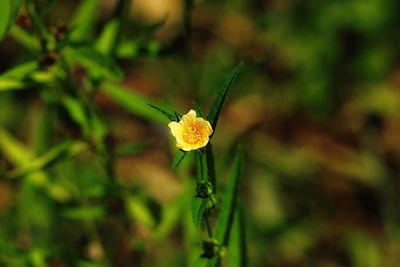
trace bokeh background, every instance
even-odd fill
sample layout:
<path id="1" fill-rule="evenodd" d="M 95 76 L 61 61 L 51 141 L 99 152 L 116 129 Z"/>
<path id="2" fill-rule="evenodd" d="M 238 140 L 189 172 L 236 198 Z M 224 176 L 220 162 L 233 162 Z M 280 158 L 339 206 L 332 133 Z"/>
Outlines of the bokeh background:
<path id="1" fill-rule="evenodd" d="M 126 31 L 133 41 L 120 51 L 119 63 L 126 75 L 121 84 L 131 92 L 150 102 L 166 103 L 185 114 L 197 101 L 206 111 L 229 71 L 243 59 L 245 64 L 228 97 L 215 135 L 212 140 L 217 161 L 217 171 L 222 184 L 229 169 L 235 144 L 241 143 L 245 149 L 245 166 L 240 188 L 244 207 L 248 266 L 400 266 L 400 83 L 400 5 L 396 0 L 222 0 L 218 1 L 200 0 L 134 0 L 132 4 Z M 79 136 L 64 116 L 45 104 L 39 96 L 41 87 L 25 90 L 0 92 L 0 239 L 0 263 L 5 266 L 144 266 L 188 266 L 199 253 L 203 234 L 193 226 L 190 217 L 190 198 L 193 194 L 190 175 L 194 173 L 189 159 L 175 174 L 169 170 L 175 149 L 166 123 L 160 123 L 126 108 L 101 90 L 95 93 L 93 105 L 111 129 L 110 143 L 123 151 L 114 158 L 110 168 L 119 184 L 127 190 L 121 198 L 110 197 L 105 183 L 107 171 L 102 168 L 103 158 L 88 151 L 58 161 L 41 172 L 17 179 L 8 179 L 6 174 L 17 166 L 6 150 L 27 151 L 21 157 L 29 162 L 31 150 L 39 155 L 62 140 Z M 4 71 L 33 57 L 10 36 L 0 44 L 0 70 Z M 81 1 L 57 0 L 47 18 L 49 25 L 68 24 Z M 93 38 L 109 18 L 116 1 L 101 0 Z M 76 79 L 83 75 L 77 67 Z"/>

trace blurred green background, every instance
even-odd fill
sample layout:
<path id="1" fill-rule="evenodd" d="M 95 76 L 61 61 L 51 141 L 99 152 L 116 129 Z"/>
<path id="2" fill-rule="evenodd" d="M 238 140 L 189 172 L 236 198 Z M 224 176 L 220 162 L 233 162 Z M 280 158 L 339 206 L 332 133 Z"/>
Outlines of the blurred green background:
<path id="1" fill-rule="evenodd" d="M 189 202 L 194 193 L 191 160 L 186 161 L 175 174 L 169 170 L 176 148 L 165 121 L 144 107 L 143 102 L 160 103 L 186 113 L 197 101 L 206 111 L 226 76 L 238 62 L 244 60 L 245 64 L 228 97 L 213 141 L 219 181 L 223 184 L 232 158 L 232 148 L 240 142 L 245 149 L 245 166 L 240 188 L 244 207 L 248 266 L 400 266 L 400 66 L 400 2 L 393 0 L 220 0 L 134 0 L 125 12 L 129 13 L 120 45 L 114 55 L 125 76 L 116 92 L 113 84 L 93 91 L 91 106 L 99 115 L 109 131 L 104 140 L 104 145 L 113 149 L 112 156 L 97 153 L 81 138 L 83 129 L 58 107 L 57 99 L 48 100 L 45 88 L 34 83 L 23 90 L 0 90 L 0 266 L 189 266 L 201 252 L 202 233 L 191 222 Z M 41 59 L 21 43 L 18 33 L 13 31 L 0 45 L 0 72 L 5 71 L 21 63 Z M 51 7 L 44 21 L 48 27 L 63 25 L 73 29 L 73 18 L 83 1 L 71 0 L 36 0 L 41 8 Z M 86 17 L 94 23 L 87 36 L 87 42 L 94 42 L 112 17 L 117 0 L 100 0 Z M 83 78 L 88 73 L 77 64 L 70 74 L 84 93 L 87 88 Z M 20 16 L 17 23 L 29 32 L 33 30 Z M 25 168 L 17 169 L 30 161 L 35 165 Z M 110 187 L 109 176 L 116 180 Z"/>

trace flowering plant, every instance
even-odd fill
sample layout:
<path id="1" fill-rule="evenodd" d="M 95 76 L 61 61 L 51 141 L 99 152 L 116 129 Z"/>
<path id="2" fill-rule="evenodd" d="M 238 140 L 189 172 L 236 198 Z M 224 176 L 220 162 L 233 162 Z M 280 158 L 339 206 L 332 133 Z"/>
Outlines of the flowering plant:
<path id="1" fill-rule="evenodd" d="M 174 110 L 173 114 L 153 105 L 148 105 L 164 114 L 170 121 L 168 126 L 176 141 L 176 145 L 179 149 L 172 166 L 172 170 L 175 170 L 189 152 L 196 151 L 196 167 L 197 171 L 196 188 L 196 192 L 192 200 L 192 215 L 193 221 L 197 226 L 201 228 L 205 225 L 208 235 L 208 239 L 203 241 L 203 252 L 200 258 L 195 262 L 194 266 L 216 266 L 220 261 L 226 246 L 227 246 L 230 233 L 234 227 L 239 228 L 241 227 L 239 212 L 241 212 L 238 203 L 238 195 L 237 191 L 242 165 L 243 152 L 241 148 L 237 149 L 230 178 L 223 194 L 221 204 L 217 201 L 218 197 L 216 194 L 217 189 L 216 176 L 214 157 L 210 140 L 215 131 L 219 115 L 228 92 L 241 67 L 241 62 L 233 71 L 227 79 L 223 87 L 219 92 L 213 104 L 207 117 L 203 118 L 200 111 L 198 112 L 192 109 L 186 114 L 182 116 Z M 210 219 L 213 214 L 213 210 L 216 205 L 220 205 L 220 211 L 216 218 L 215 234 Z"/>

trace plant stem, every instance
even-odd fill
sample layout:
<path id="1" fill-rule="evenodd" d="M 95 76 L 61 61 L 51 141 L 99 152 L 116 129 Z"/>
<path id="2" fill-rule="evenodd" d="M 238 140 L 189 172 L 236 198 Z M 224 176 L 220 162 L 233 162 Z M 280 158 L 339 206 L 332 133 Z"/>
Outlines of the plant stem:
<path id="1" fill-rule="evenodd" d="M 216 179 L 215 168 L 214 157 L 212 149 L 212 145 L 210 142 L 206 147 L 205 151 L 206 153 L 207 172 L 208 178 L 211 183 L 213 186 L 213 192 L 215 195 L 216 191 Z"/>
<path id="2" fill-rule="evenodd" d="M 210 239 L 213 237 L 212 228 L 207 215 L 204 215 L 204 219 L 206 224 L 208 235 Z"/>

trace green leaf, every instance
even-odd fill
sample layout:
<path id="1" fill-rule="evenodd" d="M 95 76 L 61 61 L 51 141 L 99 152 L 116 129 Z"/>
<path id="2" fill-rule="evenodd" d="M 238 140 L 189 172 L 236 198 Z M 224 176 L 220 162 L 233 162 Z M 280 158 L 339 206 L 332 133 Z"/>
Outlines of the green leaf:
<path id="1" fill-rule="evenodd" d="M 231 229 L 232 221 L 235 209 L 236 208 L 237 190 L 243 162 L 243 153 L 242 148 L 239 147 L 237 150 L 232 169 L 227 186 L 223 195 L 221 208 L 217 219 L 216 228 L 216 234 L 215 236 L 217 240 L 221 245 L 226 246 L 228 241 L 228 237 Z"/>
<path id="2" fill-rule="evenodd" d="M 200 106 L 197 102 L 194 103 L 195 109 L 195 110 L 197 114 L 198 117 L 203 117 L 203 114 L 202 110 Z"/>
<path id="3" fill-rule="evenodd" d="M 96 50 L 103 54 L 107 55 L 111 55 L 113 54 L 117 44 L 117 41 L 120 29 L 120 21 L 117 19 L 113 19 L 110 21 L 105 25 L 101 34 L 97 41 L 95 46 Z"/>
<path id="4" fill-rule="evenodd" d="M 8 29 L 10 29 L 12 25 L 15 21 L 16 18 L 18 14 L 18 12 L 23 2 L 23 0 L 9 0 L 10 2 L 11 13 L 8 24 Z"/>
<path id="5" fill-rule="evenodd" d="M 182 218 L 181 214 L 186 207 L 187 203 L 185 194 L 181 194 L 180 196 L 175 199 L 167 205 L 163 206 L 161 213 L 161 221 L 154 230 L 152 235 L 154 240 L 164 240 L 168 234 L 170 234 L 179 222 L 180 218 Z"/>
<path id="6" fill-rule="evenodd" d="M 22 0 L 1 0 L 0 3 L 0 41 L 7 35 L 11 27 L 11 26 L 14 22 L 18 12 L 19 8 L 22 3 Z"/>
<path id="7" fill-rule="evenodd" d="M 125 198 L 126 206 L 129 216 L 136 221 L 142 225 L 143 225 L 149 228 L 153 228 L 156 224 L 155 220 L 149 208 L 141 197 L 135 196 L 129 196 Z"/>
<path id="8" fill-rule="evenodd" d="M 33 157 L 33 153 L 29 150 L 29 148 L 25 146 L 21 143 L 14 137 L 4 129 L 0 128 L 0 149 L 2 152 L 7 158 L 7 159 L 15 165 L 18 165 L 25 164 L 30 161 Z"/>
<path id="9" fill-rule="evenodd" d="M 11 4 L 10 0 L 3 0 L 1 1 L 0 2 L 0 41 L 2 40 L 7 33 L 7 29 L 9 24 L 9 22 L 11 15 Z"/>
<path id="10" fill-rule="evenodd" d="M 80 152 L 85 148 L 85 144 L 78 142 L 74 142 L 70 140 L 67 140 L 58 145 L 51 149 L 46 153 L 30 161 L 24 165 L 10 172 L 9 175 L 10 178 L 16 178 L 22 176 L 28 175 L 32 173 L 40 170 L 58 161 L 63 158 L 68 156 L 72 156 Z"/>
<path id="11" fill-rule="evenodd" d="M 192 218 L 195 225 L 199 227 L 201 227 L 203 223 L 204 217 L 203 217 L 207 207 L 208 198 L 205 198 L 195 197 L 192 199 L 191 208 Z"/>
<path id="12" fill-rule="evenodd" d="M 141 46 L 139 41 L 135 40 L 123 40 L 119 45 L 116 50 L 116 55 L 119 59 L 120 58 L 128 59 L 136 57 L 139 53 L 141 49 Z"/>
<path id="13" fill-rule="evenodd" d="M 26 165 L 30 163 L 34 157 L 34 153 L 30 149 L 30 148 L 26 146 L 14 137 L 4 129 L 0 128 L 0 150 L 3 154 L 14 166 L 21 167 Z M 43 186 L 47 184 L 47 177 L 45 173 L 38 171 L 40 172 L 35 172 L 31 174 L 27 177 L 29 182 L 33 182 L 37 185 Z"/>
<path id="14" fill-rule="evenodd" d="M 15 25 L 11 27 L 11 31 L 10 33 L 14 39 L 26 49 L 32 52 L 36 52 L 40 50 L 41 46 L 39 40 L 18 26 L 16 25 Z"/>
<path id="15" fill-rule="evenodd" d="M 8 90 L 23 89 L 27 84 L 23 81 L 26 79 L 31 75 L 39 68 L 39 64 L 35 61 L 32 61 L 18 65 L 15 67 L 5 72 L 0 75 L 0 91 L 3 90 Z"/>
<path id="16" fill-rule="evenodd" d="M 94 77 L 99 78 L 103 77 L 109 79 L 118 80 L 123 78 L 123 74 L 121 70 L 118 65 L 114 62 L 112 58 L 104 55 L 94 49 L 90 46 L 70 46 L 65 49 L 65 55 L 68 62 L 71 63 L 79 64 L 85 67 L 90 74 Z"/>
<path id="17" fill-rule="evenodd" d="M 161 108 L 151 104 L 147 103 L 146 103 L 147 105 L 163 114 L 164 115 L 171 121 L 176 121 L 177 119 L 176 115 L 174 115 L 166 111 Z"/>
<path id="18" fill-rule="evenodd" d="M 180 121 L 182 117 L 182 115 L 174 109 L 173 110 L 174 114 L 176 119 L 174 120 L 179 121 Z"/>
<path id="19" fill-rule="evenodd" d="M 177 167 L 178 167 L 185 157 L 187 153 L 186 151 L 178 150 L 175 155 L 174 158 L 171 168 L 172 171 L 175 171 Z"/>
<path id="20" fill-rule="evenodd" d="M 207 119 L 210 123 L 211 124 L 214 131 L 215 133 L 215 130 L 220 112 L 222 108 L 224 101 L 231 86 L 233 82 L 237 76 L 243 64 L 243 62 L 239 63 L 227 78 L 224 83 L 224 85 L 219 91 L 212 105 L 209 113 L 207 117 Z"/>
<path id="21" fill-rule="evenodd" d="M 26 77 L 31 74 L 39 68 L 39 64 L 35 61 L 30 61 L 16 66 L 1 74 L 0 77 L 0 78 L 4 77 L 17 79 L 20 80 L 24 79 Z"/>
<path id="22" fill-rule="evenodd" d="M 99 89 L 114 101 L 133 114 L 140 117 L 156 122 L 161 123 L 165 123 L 165 120 L 161 114 L 157 111 L 150 109 L 146 103 L 147 99 L 139 95 L 133 91 L 127 88 L 113 83 L 107 82 L 103 82 Z"/>
<path id="23" fill-rule="evenodd" d="M 72 119 L 81 127 L 85 134 L 89 133 L 91 128 L 90 125 L 89 119 L 86 110 L 85 112 L 85 108 L 81 102 L 74 98 L 69 96 L 65 96 L 62 100 L 62 102 L 69 114 Z"/>
<path id="24" fill-rule="evenodd" d="M 71 23 L 72 29 L 71 35 L 69 36 L 70 40 L 75 41 L 81 41 L 87 39 L 90 34 L 94 28 L 97 20 L 97 16 L 100 9 L 100 5 L 99 0 L 83 0 L 76 13 Z"/>
<path id="25" fill-rule="evenodd" d="M 71 208 L 65 209 L 62 213 L 63 216 L 70 219 L 81 220 L 94 220 L 102 217 L 106 214 L 106 210 L 101 206 L 94 206 L 92 207 L 81 207 Z"/>
<path id="26" fill-rule="evenodd" d="M 10 78 L 4 77 L 0 77 L 0 91 L 15 90 L 20 90 L 25 88 L 26 87 L 26 83 Z"/>
<path id="27" fill-rule="evenodd" d="M 228 256 L 229 263 L 229 267 L 242 267 L 246 266 L 246 243 L 244 230 L 243 213 L 241 205 L 239 205 L 235 212 L 233 220 L 232 228 L 229 239 Z"/>
<path id="28" fill-rule="evenodd" d="M 125 23 L 130 13 L 131 0 L 119 0 L 116 5 L 113 17 L 107 23 L 104 27 L 102 32 L 99 37 L 96 44 L 96 49 L 100 52 L 106 55 L 114 55 L 115 51 L 119 44 L 122 30 Z"/>

